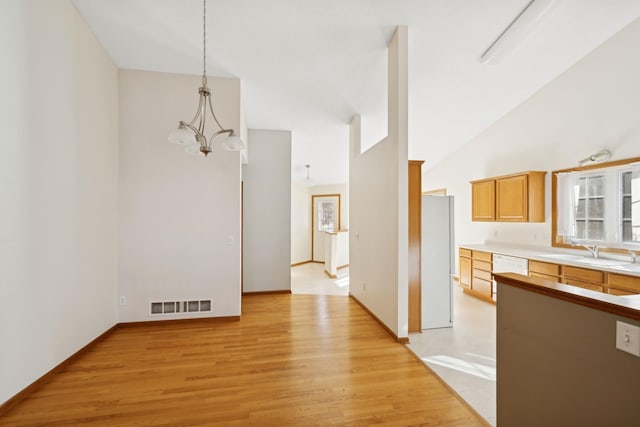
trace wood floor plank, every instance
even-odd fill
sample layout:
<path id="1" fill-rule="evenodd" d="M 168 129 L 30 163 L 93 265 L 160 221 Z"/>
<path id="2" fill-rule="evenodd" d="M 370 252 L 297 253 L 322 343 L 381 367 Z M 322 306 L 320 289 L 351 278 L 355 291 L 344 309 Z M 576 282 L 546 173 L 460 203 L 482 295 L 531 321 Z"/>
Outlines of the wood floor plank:
<path id="1" fill-rule="evenodd" d="M 120 327 L 0 418 L 0 426 L 52 425 L 165 426 L 213 425 L 236 426 L 428 425 L 474 426 L 484 424 L 402 345 L 396 343 L 365 310 L 349 298 L 334 296 L 269 294 L 243 296 L 242 320 L 231 322 L 200 321 Z"/>

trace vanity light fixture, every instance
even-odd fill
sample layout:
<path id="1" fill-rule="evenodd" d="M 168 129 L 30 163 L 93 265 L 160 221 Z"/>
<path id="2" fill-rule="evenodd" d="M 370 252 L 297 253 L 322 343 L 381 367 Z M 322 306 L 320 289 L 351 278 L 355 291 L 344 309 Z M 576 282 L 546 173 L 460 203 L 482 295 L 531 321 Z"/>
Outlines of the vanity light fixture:
<path id="1" fill-rule="evenodd" d="M 549 11 L 555 0 L 531 0 L 525 7 L 480 56 L 480 62 L 483 64 L 495 63 L 507 53 L 515 48 L 530 34 L 533 29 Z"/>
<path id="2" fill-rule="evenodd" d="M 610 159 L 611 155 L 610 151 L 605 149 L 600 151 L 585 158 L 579 161 L 578 163 L 580 167 L 584 166 L 588 164 L 604 162 Z"/>
<path id="3" fill-rule="evenodd" d="M 236 133 L 234 129 L 226 129 L 221 125 L 216 116 L 213 107 L 211 89 L 207 86 L 206 63 L 206 0 L 203 0 L 203 64 L 202 85 L 199 89 L 199 101 L 197 110 L 193 119 L 189 122 L 180 121 L 177 129 L 170 133 L 169 138 L 169 142 L 179 145 L 185 146 L 185 151 L 190 154 L 202 154 L 206 157 L 212 150 L 212 143 L 216 137 L 222 136 L 224 139 L 221 143 L 222 148 L 229 151 L 242 151 L 246 146 Z M 205 127 L 208 114 L 209 112 L 219 130 L 215 131 L 211 136 L 207 137 Z"/>

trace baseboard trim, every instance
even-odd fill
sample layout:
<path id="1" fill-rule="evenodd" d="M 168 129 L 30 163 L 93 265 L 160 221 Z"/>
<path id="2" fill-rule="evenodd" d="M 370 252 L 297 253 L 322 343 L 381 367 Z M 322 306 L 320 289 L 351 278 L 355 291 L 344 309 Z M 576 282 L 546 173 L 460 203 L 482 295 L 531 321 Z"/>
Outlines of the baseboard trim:
<path id="1" fill-rule="evenodd" d="M 244 292 L 243 291 L 242 296 L 261 295 L 282 294 L 292 294 L 291 290 L 272 290 L 270 291 L 260 291 Z"/>
<path id="2" fill-rule="evenodd" d="M 123 322 L 116 326 L 126 328 L 142 326 L 155 325 L 162 323 L 164 325 L 170 325 L 190 323 L 205 323 L 232 322 L 240 320 L 241 316 L 221 316 L 217 317 L 203 317 L 195 318 L 173 319 L 169 319 L 149 321 Z"/>
<path id="3" fill-rule="evenodd" d="M 349 267 L 349 264 L 344 264 L 346 265 L 338 266 L 337 268 L 338 270 L 341 269 Z"/>
<path id="4" fill-rule="evenodd" d="M 291 264 L 291 267 L 294 267 L 310 263 L 314 262 L 311 260 L 307 260 L 300 262 Z"/>
<path id="5" fill-rule="evenodd" d="M 9 399 L 0 405 L 0 417 L 1 417 L 17 404 L 24 400 L 27 396 L 45 384 L 55 375 L 64 369 L 83 355 L 92 347 L 102 341 L 116 329 L 118 328 L 119 324 L 115 324 L 97 337 L 84 346 L 47 372 Z"/>
<path id="6" fill-rule="evenodd" d="M 359 304 L 371 317 L 384 328 L 386 332 L 393 337 L 395 341 L 401 344 L 409 344 L 409 337 L 399 337 L 383 322 L 365 305 L 356 297 L 351 293 L 349 293 L 349 297 Z"/>

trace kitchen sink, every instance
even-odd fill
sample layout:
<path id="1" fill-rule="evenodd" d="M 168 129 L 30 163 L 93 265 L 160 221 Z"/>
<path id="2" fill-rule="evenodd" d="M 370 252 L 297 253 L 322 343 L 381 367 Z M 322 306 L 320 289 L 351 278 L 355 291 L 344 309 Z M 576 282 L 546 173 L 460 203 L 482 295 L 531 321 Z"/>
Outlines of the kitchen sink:
<path id="1" fill-rule="evenodd" d="M 554 253 L 556 254 L 541 254 L 540 256 L 542 257 L 559 261 L 568 261 L 595 267 L 606 267 L 629 271 L 640 272 L 640 264 L 633 264 L 620 260 L 601 258 L 593 258 L 589 256 L 585 256 L 570 254 Z"/>
<path id="2" fill-rule="evenodd" d="M 624 265 L 626 263 L 623 261 L 610 259 L 596 258 L 587 258 L 581 257 L 583 258 L 574 261 L 584 264 L 596 266 L 602 266 L 611 267 Z"/>
<path id="3" fill-rule="evenodd" d="M 542 254 L 539 256 L 546 258 L 548 258 L 558 260 L 577 261 L 586 259 L 584 256 L 568 254 Z"/>
<path id="4" fill-rule="evenodd" d="M 640 273 L 640 264 L 636 263 L 637 264 L 627 263 L 625 264 L 618 265 L 614 266 L 611 266 L 612 269 L 619 270 L 623 272 L 627 272 Z"/>

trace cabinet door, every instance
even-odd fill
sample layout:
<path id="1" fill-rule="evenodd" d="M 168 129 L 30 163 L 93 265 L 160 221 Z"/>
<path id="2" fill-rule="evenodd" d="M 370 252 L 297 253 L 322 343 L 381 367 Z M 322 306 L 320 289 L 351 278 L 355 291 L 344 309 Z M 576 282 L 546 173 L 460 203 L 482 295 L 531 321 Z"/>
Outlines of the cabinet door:
<path id="1" fill-rule="evenodd" d="M 640 277 L 629 276 L 610 273 L 608 275 L 608 285 L 611 293 L 619 295 L 623 293 L 615 293 L 611 291 L 625 292 L 627 294 L 640 294 Z"/>
<path id="2" fill-rule="evenodd" d="M 548 276 L 552 276 L 559 277 L 561 273 L 560 266 L 561 265 L 544 262 L 533 260 L 529 260 L 529 272 L 533 272 L 543 274 Z"/>
<path id="3" fill-rule="evenodd" d="M 466 288 L 470 288 L 471 282 L 471 258 L 461 257 L 459 259 L 459 265 L 460 273 L 459 282 L 462 287 Z"/>
<path id="4" fill-rule="evenodd" d="M 595 283 L 582 281 L 580 280 L 569 278 L 565 278 L 561 281 L 566 284 L 591 290 L 600 292 L 604 292 L 604 288 L 602 285 Z"/>
<path id="5" fill-rule="evenodd" d="M 528 196 L 527 192 L 528 182 L 528 175 L 518 175 L 518 176 L 496 179 L 496 221 L 528 221 Z"/>
<path id="6" fill-rule="evenodd" d="M 495 221 L 495 180 L 488 180 L 486 181 L 472 182 L 472 221 Z"/>
<path id="7" fill-rule="evenodd" d="M 487 280 L 482 279 L 477 277 L 472 277 L 472 284 L 471 289 L 476 293 L 480 295 L 489 300 L 492 298 L 492 282 Z"/>
<path id="8" fill-rule="evenodd" d="M 589 282 L 600 285 L 604 284 L 604 272 L 599 270 L 586 269 L 572 266 L 565 265 L 563 268 L 563 274 L 564 278 L 576 279 L 585 282 Z"/>
<path id="9" fill-rule="evenodd" d="M 557 276 L 540 273 L 532 271 L 529 272 L 529 277 L 532 277 L 539 278 L 554 282 L 559 282 L 560 278 Z"/>

